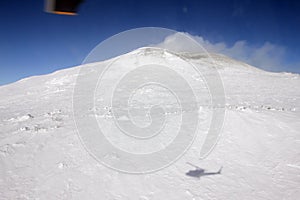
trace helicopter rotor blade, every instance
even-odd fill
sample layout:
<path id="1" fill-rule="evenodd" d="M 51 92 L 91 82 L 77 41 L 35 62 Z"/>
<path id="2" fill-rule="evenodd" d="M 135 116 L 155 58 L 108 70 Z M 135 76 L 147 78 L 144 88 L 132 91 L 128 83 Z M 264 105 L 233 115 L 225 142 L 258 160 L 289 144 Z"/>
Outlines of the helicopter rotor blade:
<path id="1" fill-rule="evenodd" d="M 187 164 L 194 167 L 198 169 L 199 169 L 201 168 L 189 162 L 186 162 L 186 164 Z"/>

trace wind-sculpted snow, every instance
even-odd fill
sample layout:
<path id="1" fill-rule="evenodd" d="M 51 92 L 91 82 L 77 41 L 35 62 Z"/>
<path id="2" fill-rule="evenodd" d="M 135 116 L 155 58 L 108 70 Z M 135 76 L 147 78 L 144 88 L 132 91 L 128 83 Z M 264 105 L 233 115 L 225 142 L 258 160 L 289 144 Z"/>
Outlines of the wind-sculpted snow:
<path id="1" fill-rule="evenodd" d="M 213 108 L 205 95 L 207 88 L 202 78 L 194 74 L 189 74 L 193 82 L 199 84 L 194 91 L 199 98 L 199 131 L 191 146 L 180 159 L 162 170 L 151 173 L 135 175 L 115 171 L 97 162 L 84 148 L 78 136 L 73 116 L 72 100 L 74 87 L 80 68 L 88 67 L 90 74 L 99 66 L 108 62 L 96 63 L 60 71 L 47 75 L 28 78 L 0 88 L 0 199 L 131 199 L 143 200 L 166 199 L 250 199 L 297 199 L 300 195 L 300 133 L 300 78 L 299 74 L 279 73 L 269 73 L 220 55 L 214 55 L 215 64 L 203 55 L 182 54 L 180 56 L 201 67 L 209 74 L 210 68 L 217 66 L 223 82 L 226 95 L 226 116 L 222 134 L 216 147 L 206 159 L 200 161 L 199 157 L 204 135 L 208 128 Z M 113 108 L 108 105 L 99 103 L 108 92 L 100 87 L 96 92 L 96 106 L 81 114 L 82 119 L 94 116 L 100 122 L 110 141 L 115 145 L 130 152 L 135 151 L 147 152 L 163 148 L 171 142 L 173 136 L 170 132 L 159 136 L 149 144 L 145 141 L 144 149 L 136 145 L 134 141 L 120 135 L 112 128 L 114 117 Z M 149 120 L 141 110 L 147 109 L 150 103 L 165 106 L 164 115 L 170 129 L 178 130 L 178 124 L 174 122 L 180 118 L 181 112 L 190 112 L 195 108 L 186 101 L 185 110 L 180 110 L 178 102 L 171 98 L 172 94 L 165 89 L 152 86 L 146 86 L 137 90 L 130 104 L 137 113 L 134 119 L 136 123 L 150 124 Z M 140 49 L 125 55 L 121 55 L 121 59 L 142 54 L 150 58 L 163 59 L 167 62 L 175 58 L 163 52 Z M 191 168 L 187 161 L 209 171 L 216 172 L 223 165 L 222 173 L 219 175 L 196 178 L 185 175 Z M 118 119 L 125 123 L 129 119 L 124 115 Z M 114 79 L 114 73 L 107 75 L 106 80 Z M 119 160 L 117 152 L 109 158 Z M 180 68 L 184 73 L 188 74 L 185 68 Z M 128 67 L 125 63 L 120 71 Z M 177 91 L 184 95 L 186 91 Z"/>

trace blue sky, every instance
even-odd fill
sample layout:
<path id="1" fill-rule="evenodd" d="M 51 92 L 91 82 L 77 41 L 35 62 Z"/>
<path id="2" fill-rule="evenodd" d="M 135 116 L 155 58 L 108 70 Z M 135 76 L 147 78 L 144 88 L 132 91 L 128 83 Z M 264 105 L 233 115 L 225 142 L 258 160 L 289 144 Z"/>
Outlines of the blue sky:
<path id="1" fill-rule="evenodd" d="M 140 0 L 87 0 L 81 5 L 78 16 L 66 16 L 50 14 L 43 12 L 44 2 L 35 0 L 12 0 L 10 1 L 0 1 L 0 85 L 7 84 L 28 76 L 51 73 L 56 70 L 73 66 L 80 64 L 87 55 L 98 43 L 119 32 L 134 28 L 151 26 L 168 28 L 188 33 L 201 41 L 213 50 L 247 62 L 262 68 L 273 71 L 284 71 L 300 73 L 300 1 L 272 1 L 262 0 L 258 1 L 228 0 L 212 0 L 208 1 L 194 0 L 159 0 L 146 1 Z"/>

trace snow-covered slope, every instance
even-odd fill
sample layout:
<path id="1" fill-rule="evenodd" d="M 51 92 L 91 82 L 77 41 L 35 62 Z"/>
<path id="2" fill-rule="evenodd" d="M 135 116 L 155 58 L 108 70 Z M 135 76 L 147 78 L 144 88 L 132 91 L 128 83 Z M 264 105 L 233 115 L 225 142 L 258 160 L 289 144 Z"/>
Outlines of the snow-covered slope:
<path id="1" fill-rule="evenodd" d="M 226 95 L 226 116 L 221 138 L 213 152 L 205 160 L 199 160 L 201 137 L 197 137 L 192 146 L 184 155 L 172 165 L 154 173 L 135 175 L 117 172 L 98 163 L 84 148 L 77 135 L 72 110 L 72 97 L 77 75 L 81 67 L 95 68 L 108 62 L 90 64 L 59 71 L 48 75 L 27 78 L 12 84 L 0 87 L 0 199 L 108 199 L 121 200 L 190 199 L 298 199 L 300 195 L 300 80 L 299 74 L 265 72 L 243 63 L 231 59 L 221 55 L 212 55 L 222 78 Z M 190 162 L 210 171 L 216 171 L 219 167 L 224 166 L 221 175 L 215 175 L 198 178 L 186 176 L 186 172 L 193 168 L 185 163 Z M 214 65 L 207 56 L 202 55 L 180 54 L 194 64 L 208 69 Z M 158 58 L 168 59 L 164 51 L 139 49 L 121 57 L 139 56 L 142 54 L 147 57 L 154 54 Z M 97 109 L 97 116 L 103 121 L 111 122 L 111 109 L 104 106 Z M 177 112 L 169 112 L 170 116 L 176 117 Z"/>

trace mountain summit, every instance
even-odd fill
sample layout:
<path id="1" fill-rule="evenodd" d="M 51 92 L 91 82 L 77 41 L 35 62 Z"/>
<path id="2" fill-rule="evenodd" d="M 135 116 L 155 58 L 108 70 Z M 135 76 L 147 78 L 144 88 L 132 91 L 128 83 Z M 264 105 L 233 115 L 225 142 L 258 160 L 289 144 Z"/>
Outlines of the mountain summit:
<path id="1" fill-rule="evenodd" d="M 103 62 L 87 64 L 59 71 L 46 75 L 31 77 L 0 87 L 0 176 L 0 199 L 135 199 L 139 200 L 162 199 L 277 199 L 297 199 L 300 195 L 299 185 L 300 181 L 300 133 L 300 78 L 299 74 L 266 72 L 249 65 L 215 53 L 209 56 L 205 54 L 172 53 L 156 48 L 142 48 Z M 115 88 L 118 78 L 122 79 L 122 74 L 139 68 L 145 62 L 173 66 L 177 73 L 190 83 L 196 96 L 199 109 L 197 134 L 192 144 L 182 156 L 171 165 L 155 172 L 135 175 L 115 171 L 97 161 L 86 149 L 77 133 L 77 128 L 74 119 L 73 100 L 74 88 L 78 87 L 78 76 L 95 73 L 99 69 L 106 67 L 105 76 L 99 78 L 95 88 L 94 105 L 80 115 L 82 119 L 92 116 L 96 119 L 112 144 L 127 152 L 138 152 L 142 154 L 160 150 L 171 144 L 175 136 L 173 134 L 178 128 L 181 114 L 194 112 L 188 98 L 180 102 L 173 98 L 174 94 L 159 85 L 144 85 L 136 89 L 127 106 L 133 106 L 134 124 L 141 124 L 145 127 L 155 120 L 156 116 L 164 115 L 166 122 L 164 128 L 173 131 L 166 131 L 161 135 L 154 135 L 149 140 L 133 139 L 115 128 L 114 120 L 124 121 L 132 120 L 125 116 L 114 116 L 114 111 L 110 104 L 109 98 Z M 223 84 L 225 95 L 225 119 L 220 137 L 216 146 L 206 159 L 199 160 L 201 146 L 211 118 L 211 111 L 209 91 L 201 73 L 210 73 L 212 68 L 217 69 Z M 217 172 L 222 165 L 222 172 L 215 175 L 198 178 L 185 175 L 192 168 L 186 162 L 192 163 L 210 172 Z M 143 111 L 156 105 L 165 107 L 164 112 L 151 113 Z M 186 91 L 182 90 L 183 86 L 178 84 L 175 94 L 187 96 Z M 196 74 L 191 66 L 195 66 L 201 70 L 200 74 Z M 117 162 L 120 157 L 116 152 L 112 157 Z M 128 79 L 129 84 L 135 84 L 136 79 Z M 117 110 L 124 105 L 116 101 Z M 168 78 L 168 73 L 161 76 Z M 87 85 L 90 79 L 85 79 Z"/>

